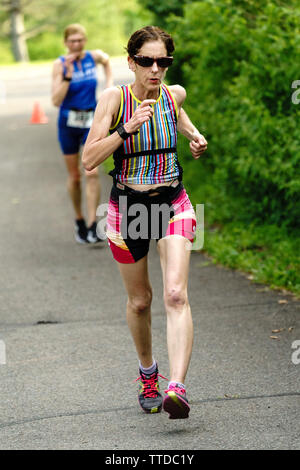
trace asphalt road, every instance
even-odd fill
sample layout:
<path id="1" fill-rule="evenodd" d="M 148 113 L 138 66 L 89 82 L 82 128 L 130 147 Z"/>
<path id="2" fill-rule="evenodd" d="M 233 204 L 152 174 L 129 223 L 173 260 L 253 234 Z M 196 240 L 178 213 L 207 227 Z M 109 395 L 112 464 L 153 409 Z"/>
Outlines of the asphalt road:
<path id="1" fill-rule="evenodd" d="M 137 404 L 137 386 L 134 381 L 138 374 L 138 363 L 125 318 L 126 295 L 117 268 L 106 243 L 99 246 L 79 246 L 73 240 L 73 215 L 65 187 L 66 173 L 56 138 L 56 110 L 50 103 L 50 67 L 0 68 L 0 149 L 0 208 L 1 226 L 0 249 L 0 449 L 155 449 L 159 450 L 220 449 L 300 449 L 300 364 L 295 363 L 300 356 L 291 346 L 300 339 L 299 316 L 299 302 L 286 293 L 271 291 L 265 286 L 252 283 L 245 275 L 213 264 L 203 253 L 192 252 L 189 288 L 189 296 L 194 320 L 195 340 L 192 359 L 186 383 L 191 406 L 190 419 L 171 422 L 166 414 L 144 415 Z M 169 375 L 166 341 L 166 322 L 162 298 L 162 281 L 155 241 L 150 250 L 150 277 L 154 291 L 153 312 L 153 332 L 154 354 L 163 375 Z M 39 102 L 49 118 L 47 125 L 30 125 L 29 121 L 35 99 Z M 130 81 L 126 64 L 114 61 L 116 83 Z M 111 181 L 110 177 L 101 173 L 102 202 L 107 202 Z"/>

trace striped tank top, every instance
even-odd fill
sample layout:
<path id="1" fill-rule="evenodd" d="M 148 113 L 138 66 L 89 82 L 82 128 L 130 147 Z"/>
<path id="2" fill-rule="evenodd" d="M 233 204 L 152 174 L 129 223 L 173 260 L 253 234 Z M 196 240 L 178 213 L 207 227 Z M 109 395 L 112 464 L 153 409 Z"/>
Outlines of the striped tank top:
<path id="1" fill-rule="evenodd" d="M 137 135 L 132 135 L 122 143 L 120 147 L 115 151 L 113 155 L 115 167 L 110 173 L 116 180 L 122 183 L 143 184 L 151 184 L 164 183 L 177 178 L 182 180 L 182 168 L 178 160 L 176 147 L 177 143 L 177 125 L 178 111 L 176 102 L 167 86 L 163 84 L 160 88 L 160 95 L 156 102 L 152 105 L 154 112 L 153 117 L 142 125 Z M 111 133 L 115 132 L 116 128 L 120 123 L 124 124 L 128 122 L 141 102 L 134 95 L 130 85 L 119 86 L 121 94 L 121 103 L 117 121 L 114 126 L 110 129 Z"/>

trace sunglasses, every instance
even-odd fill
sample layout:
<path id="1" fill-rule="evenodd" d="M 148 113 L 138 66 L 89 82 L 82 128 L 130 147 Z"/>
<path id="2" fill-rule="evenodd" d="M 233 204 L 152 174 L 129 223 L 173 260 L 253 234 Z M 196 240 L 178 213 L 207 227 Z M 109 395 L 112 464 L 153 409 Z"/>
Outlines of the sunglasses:
<path id="1" fill-rule="evenodd" d="M 173 57 L 164 57 L 154 58 L 146 56 L 138 55 L 134 55 L 133 60 L 139 65 L 143 67 L 150 67 L 156 62 L 158 67 L 165 68 L 166 68 L 172 65 L 173 61 Z"/>

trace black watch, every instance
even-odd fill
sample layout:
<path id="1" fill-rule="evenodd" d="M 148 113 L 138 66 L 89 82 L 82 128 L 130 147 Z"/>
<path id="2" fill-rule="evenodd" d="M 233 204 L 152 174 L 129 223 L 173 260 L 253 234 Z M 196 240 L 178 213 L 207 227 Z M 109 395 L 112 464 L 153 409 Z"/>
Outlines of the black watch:
<path id="1" fill-rule="evenodd" d="M 69 82 L 73 79 L 65 76 L 63 76 L 63 77 L 63 81 L 67 81 Z"/>
<path id="2" fill-rule="evenodd" d="M 121 122 L 117 127 L 116 129 L 122 139 L 125 140 L 131 136 L 132 134 L 134 135 L 138 134 L 138 131 L 135 131 L 137 132 L 131 134 L 127 132 L 126 131 L 123 124 Z"/>

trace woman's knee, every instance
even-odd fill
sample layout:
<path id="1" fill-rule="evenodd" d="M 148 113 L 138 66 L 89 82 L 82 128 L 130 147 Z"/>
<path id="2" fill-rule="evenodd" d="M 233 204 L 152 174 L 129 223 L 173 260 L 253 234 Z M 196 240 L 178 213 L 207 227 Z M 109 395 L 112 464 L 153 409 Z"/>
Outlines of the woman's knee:
<path id="1" fill-rule="evenodd" d="M 81 174 L 79 170 L 77 171 L 75 171 L 69 172 L 68 179 L 69 184 L 73 185 L 74 186 L 80 185 L 81 181 Z"/>
<path id="2" fill-rule="evenodd" d="M 152 298 L 152 291 L 153 290 L 149 289 L 148 290 L 142 293 L 142 294 L 131 296 L 128 299 L 128 305 L 131 311 L 135 312 L 136 314 L 140 314 L 147 313 L 149 310 L 151 306 Z"/>
<path id="3" fill-rule="evenodd" d="M 164 294 L 164 300 L 166 308 L 179 309 L 186 305 L 187 305 L 188 301 L 187 290 L 179 286 L 171 286 L 167 288 L 166 287 Z"/>

